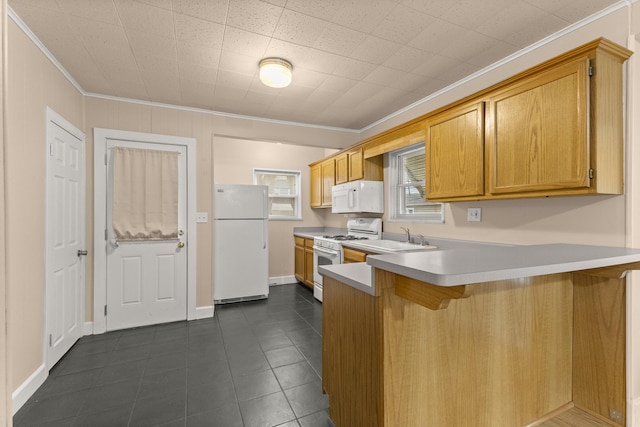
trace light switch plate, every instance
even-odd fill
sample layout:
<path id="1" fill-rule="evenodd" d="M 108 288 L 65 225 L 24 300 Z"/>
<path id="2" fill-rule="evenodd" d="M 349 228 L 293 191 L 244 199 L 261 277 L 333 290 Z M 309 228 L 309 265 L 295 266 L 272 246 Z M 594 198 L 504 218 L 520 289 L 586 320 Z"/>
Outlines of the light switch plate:
<path id="1" fill-rule="evenodd" d="M 481 220 L 481 208 L 468 208 L 468 212 L 467 221 L 470 222 L 480 222 Z"/>
<path id="2" fill-rule="evenodd" d="M 196 223 L 207 223 L 208 221 L 208 213 L 206 212 L 198 212 L 200 213 L 196 213 Z"/>

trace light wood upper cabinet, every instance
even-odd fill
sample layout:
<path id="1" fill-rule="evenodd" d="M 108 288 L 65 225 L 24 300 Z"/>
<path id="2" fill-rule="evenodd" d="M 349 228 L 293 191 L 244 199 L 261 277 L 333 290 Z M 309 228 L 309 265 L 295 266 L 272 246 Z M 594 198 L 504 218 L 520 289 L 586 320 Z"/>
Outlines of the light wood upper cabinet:
<path id="1" fill-rule="evenodd" d="M 429 118 L 426 123 L 426 142 L 425 146 L 426 172 L 426 191 L 428 200 L 433 199 L 484 195 L 484 102 L 474 102 L 444 111 Z"/>
<path id="2" fill-rule="evenodd" d="M 603 38 L 588 43 L 451 104 L 370 138 L 330 158 L 335 164 L 322 169 L 321 201 L 311 207 L 325 206 L 331 190 L 324 185 L 331 179 L 343 182 L 350 181 L 359 179 L 383 180 L 382 156 L 391 151 L 425 141 L 427 201 L 456 201 L 599 194 L 622 194 L 624 190 L 623 65 L 632 52 Z M 314 179 L 312 169 L 312 186 L 319 185 Z"/>
<path id="3" fill-rule="evenodd" d="M 312 164 L 310 166 L 310 207 L 315 208 L 322 208 L 331 207 L 332 203 L 331 189 L 334 184 L 335 186 L 335 158 L 331 158 L 321 162 Z"/>
<path id="4" fill-rule="evenodd" d="M 322 206 L 322 181 L 321 168 L 319 163 L 310 166 L 310 206 L 313 208 L 318 208 Z"/>
<path id="5" fill-rule="evenodd" d="M 487 131 L 488 191 L 492 194 L 564 189 L 586 188 L 590 186 L 589 172 L 590 166 L 588 128 L 589 96 L 589 58 L 585 56 L 566 64 L 532 76 L 517 84 L 495 92 L 487 100 Z"/>
<path id="6" fill-rule="evenodd" d="M 350 170 L 349 163 L 349 158 L 348 153 L 343 153 L 335 157 L 335 183 L 338 184 L 344 183 L 349 181 L 349 174 Z"/>
<path id="7" fill-rule="evenodd" d="M 322 181 L 321 204 L 322 207 L 332 207 L 332 188 L 335 183 L 335 160 L 332 158 L 322 162 L 320 165 Z"/>
<path id="8" fill-rule="evenodd" d="M 622 194 L 624 165 L 623 148 L 623 64 L 632 52 L 604 39 L 599 39 L 550 60 L 427 117 L 427 176 L 428 198 L 432 201 L 450 201 L 600 194 Z M 480 139 L 476 131 L 480 122 L 480 101 L 485 102 L 484 125 L 484 153 L 478 153 L 476 161 L 472 160 L 472 138 Z M 479 191 L 478 167 L 484 163 L 484 189 Z"/>
<path id="9" fill-rule="evenodd" d="M 333 185 L 364 179 L 378 181 L 382 181 L 384 173 L 382 155 L 371 157 L 365 159 L 362 144 L 339 153 L 331 157 L 310 165 L 310 207 L 315 208 L 332 207 L 332 196 L 331 191 Z"/>
<path id="10" fill-rule="evenodd" d="M 363 150 L 362 145 L 354 149 L 345 154 L 348 158 L 348 181 L 352 181 L 359 180 L 364 178 L 364 167 Z"/>

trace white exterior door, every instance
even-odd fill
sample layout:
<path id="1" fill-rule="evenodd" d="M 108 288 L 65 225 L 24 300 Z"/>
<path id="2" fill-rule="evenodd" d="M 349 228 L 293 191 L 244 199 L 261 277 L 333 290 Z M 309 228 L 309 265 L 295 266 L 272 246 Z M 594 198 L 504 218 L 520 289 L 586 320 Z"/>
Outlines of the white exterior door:
<path id="1" fill-rule="evenodd" d="M 45 340 L 47 369 L 50 369 L 71 347 L 83 335 L 84 273 L 84 257 L 80 251 L 85 251 L 85 150 L 84 135 L 50 110 L 47 110 L 47 171 L 46 214 L 45 309 L 46 329 Z"/>
<path id="2" fill-rule="evenodd" d="M 187 319 L 187 269 L 188 247 L 187 218 L 187 150 L 185 146 L 118 140 L 109 140 L 107 144 L 107 171 L 112 174 L 113 150 L 109 149 L 118 146 L 164 151 L 179 152 L 179 178 L 178 219 L 179 239 L 158 241 L 114 241 L 111 225 L 111 197 L 113 193 L 112 179 L 108 176 L 107 187 L 107 223 L 106 308 L 106 330 L 114 330 Z"/>

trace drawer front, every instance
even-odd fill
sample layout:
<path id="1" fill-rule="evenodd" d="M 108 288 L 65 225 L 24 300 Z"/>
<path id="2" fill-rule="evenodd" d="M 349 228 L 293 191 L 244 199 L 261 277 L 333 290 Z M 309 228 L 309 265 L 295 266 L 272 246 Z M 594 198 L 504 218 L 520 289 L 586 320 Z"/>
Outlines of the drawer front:
<path id="1" fill-rule="evenodd" d="M 347 262 L 365 262 L 366 260 L 367 253 L 352 249 L 343 246 L 345 264 Z"/>
<path id="2" fill-rule="evenodd" d="M 314 242 L 314 240 L 312 239 L 305 239 L 305 247 L 308 248 L 313 248 Z"/>
<path id="3" fill-rule="evenodd" d="M 305 246 L 305 239 L 301 237 L 295 236 L 294 237 L 295 245 L 300 246 Z"/>

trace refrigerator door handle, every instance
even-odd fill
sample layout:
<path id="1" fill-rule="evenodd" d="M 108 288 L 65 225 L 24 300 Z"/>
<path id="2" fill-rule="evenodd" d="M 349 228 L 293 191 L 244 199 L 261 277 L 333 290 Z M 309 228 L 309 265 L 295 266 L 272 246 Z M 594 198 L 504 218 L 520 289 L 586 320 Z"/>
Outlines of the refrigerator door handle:
<path id="1" fill-rule="evenodd" d="M 263 193 L 262 191 L 263 197 L 263 216 L 264 218 L 268 218 L 268 194 L 267 195 L 268 189 L 263 189 Z"/>
<path id="2" fill-rule="evenodd" d="M 264 221 L 263 232 L 263 249 L 266 249 L 267 247 L 267 241 L 268 225 L 268 221 L 266 220 Z"/>

